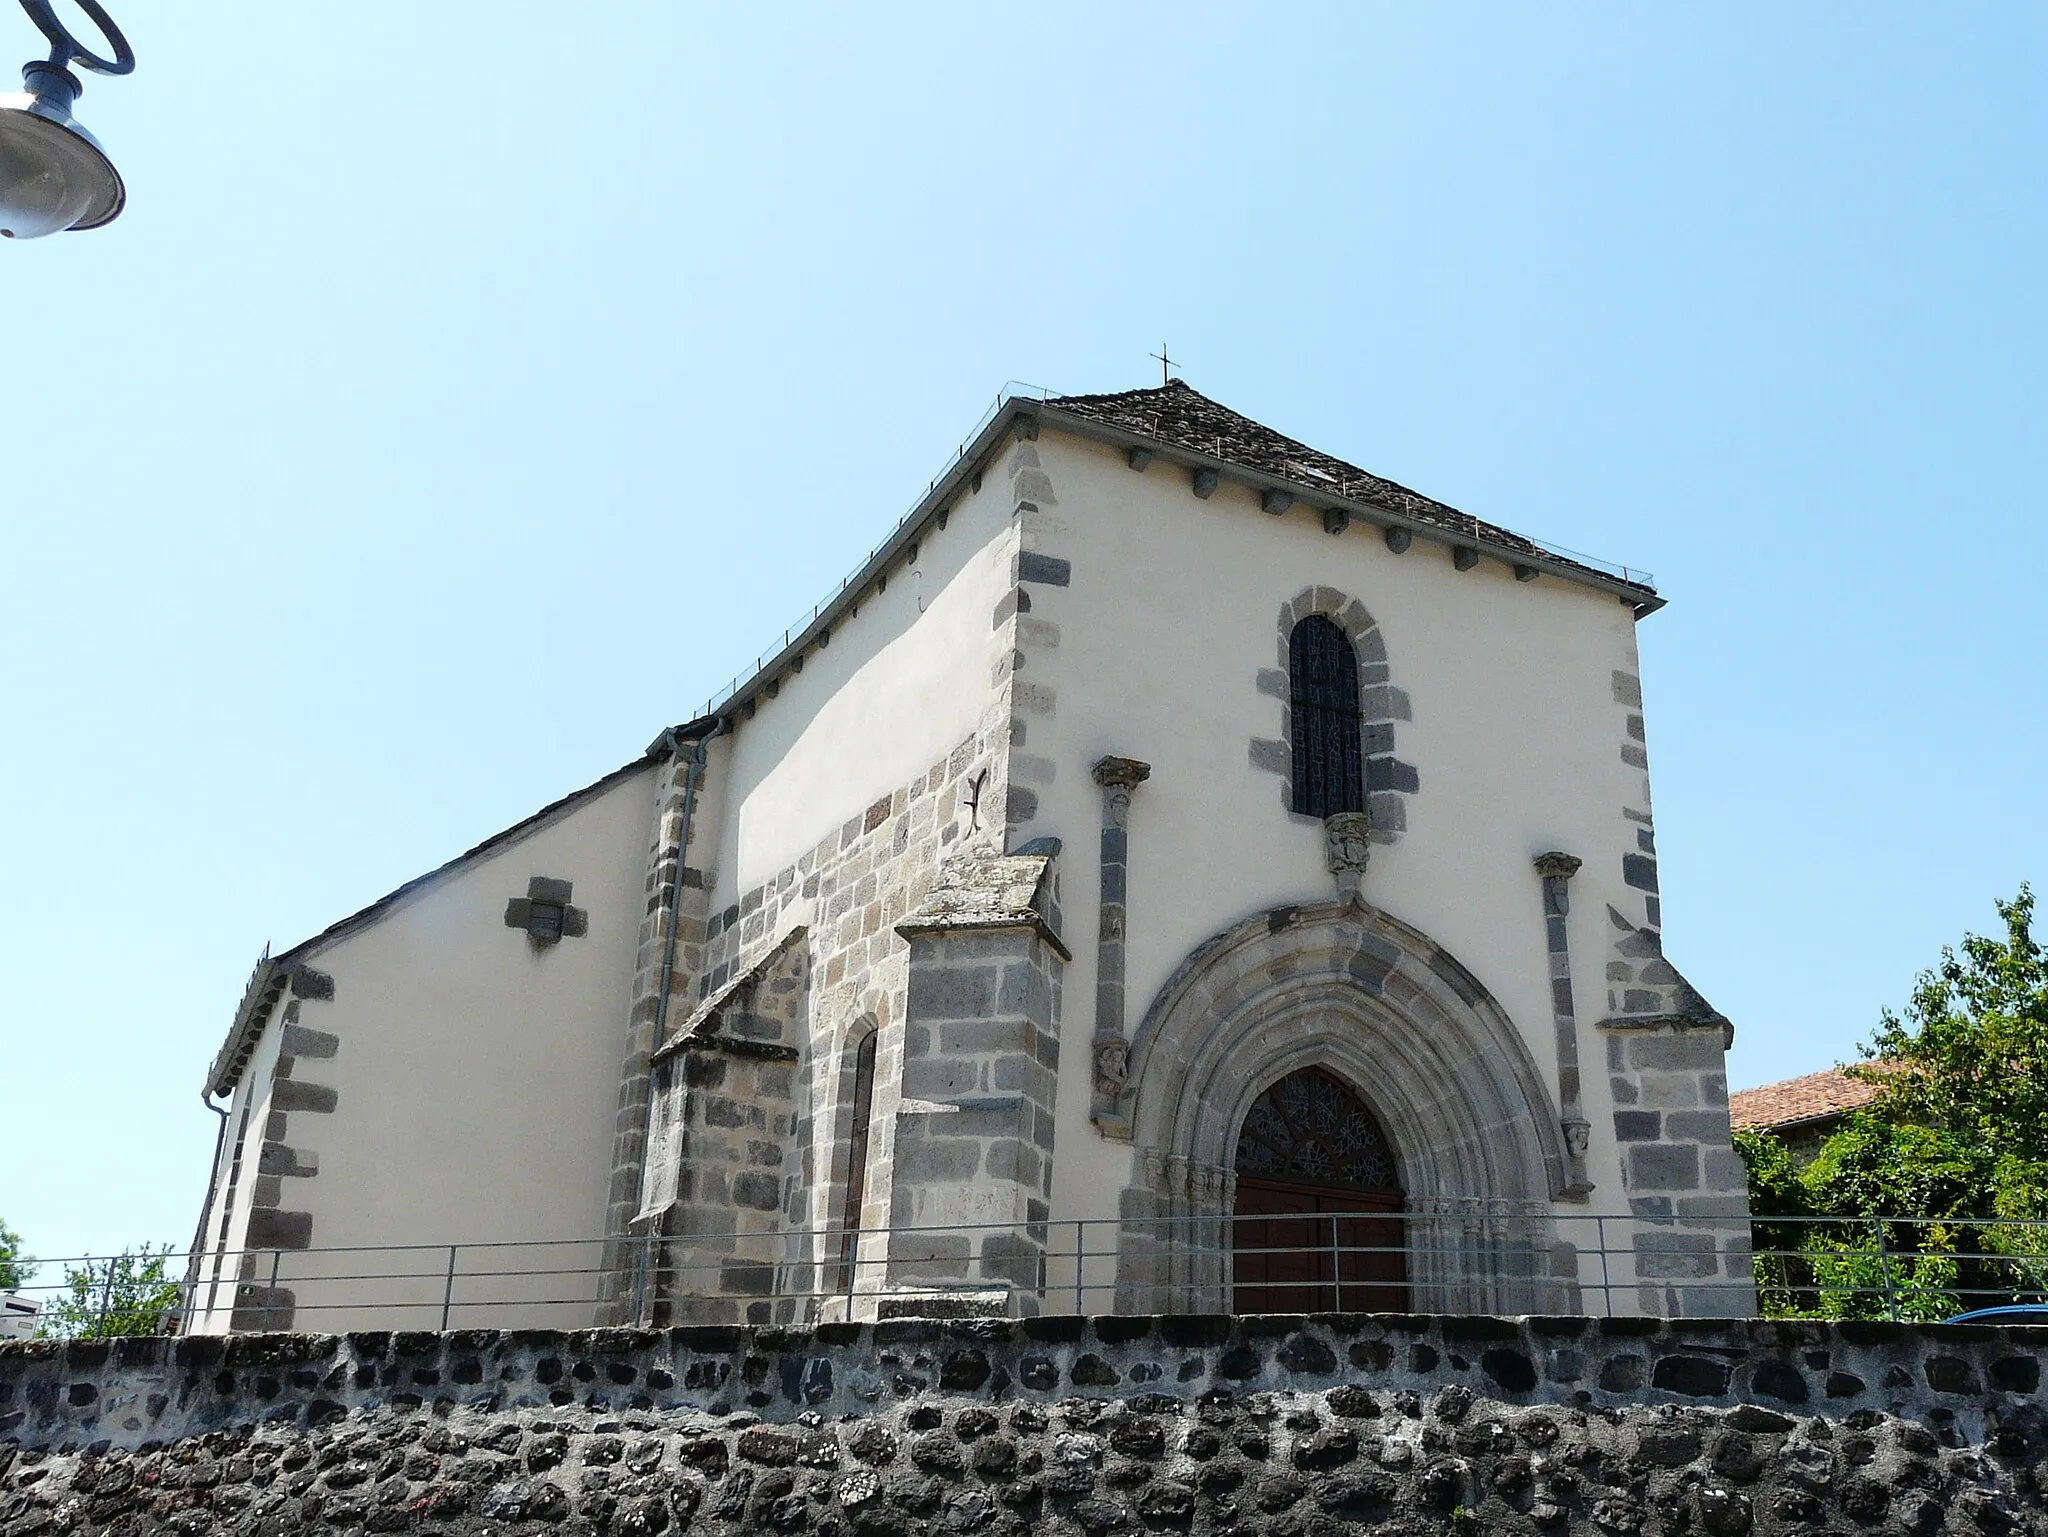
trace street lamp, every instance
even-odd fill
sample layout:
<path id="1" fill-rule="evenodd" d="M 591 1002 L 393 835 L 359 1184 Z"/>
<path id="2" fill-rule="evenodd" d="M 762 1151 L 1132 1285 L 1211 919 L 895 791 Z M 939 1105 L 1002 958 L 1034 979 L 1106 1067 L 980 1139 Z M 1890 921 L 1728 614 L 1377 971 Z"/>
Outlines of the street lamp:
<path id="1" fill-rule="evenodd" d="M 75 0 L 111 45 L 113 59 L 103 58 L 80 43 L 58 19 L 52 0 L 20 0 L 22 7 L 52 45 L 49 59 L 23 65 L 24 93 L 0 95 L 0 236 L 16 239 L 34 238 L 64 230 L 97 228 L 118 216 L 126 200 L 121 177 L 94 137 L 72 118 L 71 109 L 84 86 L 68 67 L 74 62 L 100 75 L 123 75 L 134 70 L 133 50 L 97 0 Z"/>

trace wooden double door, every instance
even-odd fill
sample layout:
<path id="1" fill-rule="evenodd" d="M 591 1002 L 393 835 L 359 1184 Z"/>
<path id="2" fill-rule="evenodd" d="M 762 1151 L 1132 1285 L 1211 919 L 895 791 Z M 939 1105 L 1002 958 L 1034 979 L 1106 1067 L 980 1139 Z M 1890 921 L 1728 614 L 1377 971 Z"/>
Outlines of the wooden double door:
<path id="1" fill-rule="evenodd" d="M 1240 1135 L 1232 1233 L 1233 1311 L 1248 1313 L 1399 1312 L 1409 1309 L 1404 1201 L 1390 1148 L 1371 1113 L 1345 1083 L 1320 1068 L 1310 1068 L 1278 1081 L 1256 1101 Z"/>

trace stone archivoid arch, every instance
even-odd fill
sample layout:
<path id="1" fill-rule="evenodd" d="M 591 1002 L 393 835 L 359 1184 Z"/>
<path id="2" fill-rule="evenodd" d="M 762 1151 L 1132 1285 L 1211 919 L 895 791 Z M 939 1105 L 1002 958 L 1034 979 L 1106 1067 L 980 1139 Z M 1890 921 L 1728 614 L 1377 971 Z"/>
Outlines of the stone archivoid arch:
<path id="1" fill-rule="evenodd" d="M 1249 1106 L 1275 1079 L 1304 1066 L 1323 1066 L 1359 1089 L 1392 1141 L 1409 1209 L 1410 1268 L 1418 1309 L 1430 1311 L 1571 1311 L 1575 1256 L 1550 1238 L 1549 1204 L 1566 1190 L 1569 1164 L 1557 1110 L 1526 1045 L 1503 1009 L 1469 971 L 1422 933 L 1377 909 L 1354 900 L 1276 909 L 1245 921 L 1199 946 L 1159 992 L 1137 1032 L 1120 1112 L 1138 1149 L 1137 1174 L 1122 1200 L 1119 1307 L 1137 1311 L 1226 1307 L 1234 1149 Z"/>

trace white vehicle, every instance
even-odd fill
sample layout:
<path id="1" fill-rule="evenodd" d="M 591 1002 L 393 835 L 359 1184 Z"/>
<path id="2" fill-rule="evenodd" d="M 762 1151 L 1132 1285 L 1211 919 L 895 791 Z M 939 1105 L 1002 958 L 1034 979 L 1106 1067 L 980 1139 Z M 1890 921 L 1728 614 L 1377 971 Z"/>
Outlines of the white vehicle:
<path id="1" fill-rule="evenodd" d="M 14 1292 L 0 1293 L 0 1341 L 25 1340 L 33 1337 L 40 1304 L 37 1300 Z"/>

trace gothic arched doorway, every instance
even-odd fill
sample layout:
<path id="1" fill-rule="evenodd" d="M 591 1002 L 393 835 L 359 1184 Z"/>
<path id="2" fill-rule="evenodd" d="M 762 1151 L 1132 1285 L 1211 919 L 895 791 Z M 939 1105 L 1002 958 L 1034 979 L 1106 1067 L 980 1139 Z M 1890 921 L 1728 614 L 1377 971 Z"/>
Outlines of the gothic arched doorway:
<path id="1" fill-rule="evenodd" d="M 1234 1311 L 1272 1313 L 1335 1311 L 1404 1312 L 1409 1308 L 1403 1195 L 1391 1147 L 1372 1112 L 1347 1085 L 1319 1066 L 1289 1072 L 1259 1095 L 1246 1114 L 1235 1152 L 1235 1199 L 1232 1229 Z"/>

